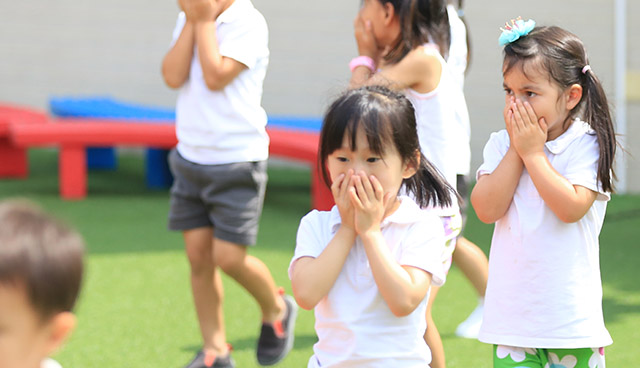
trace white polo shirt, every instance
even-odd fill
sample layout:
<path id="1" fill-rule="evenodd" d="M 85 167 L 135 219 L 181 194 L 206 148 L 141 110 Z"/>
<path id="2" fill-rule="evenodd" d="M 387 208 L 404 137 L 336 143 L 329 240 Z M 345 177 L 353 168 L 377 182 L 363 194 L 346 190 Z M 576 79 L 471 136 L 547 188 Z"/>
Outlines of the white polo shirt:
<path id="1" fill-rule="evenodd" d="M 189 78 L 180 89 L 176 106 L 176 129 L 178 140 L 177 150 L 185 159 L 200 164 L 224 164 L 238 162 L 260 161 L 268 159 L 269 139 L 265 129 L 268 117 L 261 105 L 264 78 L 266 74 L 269 54 L 268 45 L 268 31 L 266 21 L 249 0 L 235 0 L 233 4 L 219 16 L 216 22 L 217 37 L 220 53 L 241 63 L 247 67 L 221 91 L 211 91 L 206 87 L 196 47 L 192 60 Z M 185 13 L 180 13 L 173 35 L 175 43 L 186 21 Z"/>
<path id="2" fill-rule="evenodd" d="M 380 294 L 370 269 L 368 260 L 361 240 L 357 238 L 335 283 L 327 296 L 321 300 L 315 309 L 315 328 L 319 341 L 314 346 L 314 353 L 309 362 L 308 367 L 425 367 L 431 360 L 431 354 L 423 339 L 426 327 L 425 314 L 427 297 L 410 315 L 403 317 L 394 316 Z M 442 285 L 445 275 L 441 260 L 444 237 L 442 223 L 438 217 L 421 210 L 412 199 L 402 196 L 399 209 L 383 221 L 382 233 L 394 257 L 399 264 L 420 268 L 432 274 L 432 285 Z M 295 253 L 289 268 L 289 277 L 296 262 L 301 257 L 318 257 L 334 236 L 341 222 L 339 212 L 335 205 L 331 211 L 312 211 L 302 219 L 298 231 Z"/>
<path id="3" fill-rule="evenodd" d="M 597 180 L 599 150 L 596 137 L 587 124 L 577 118 L 566 132 L 556 139 L 545 144 L 545 153 L 553 167 L 572 184 L 582 186 L 599 193 L 595 202 L 583 218 L 574 223 L 565 223 L 559 220 L 540 196 L 526 170 L 522 174 L 511 204 L 505 216 L 496 222 L 490 251 L 489 277 L 485 300 L 483 323 L 479 337 L 480 341 L 488 343 L 533 348 L 576 348 L 599 347 L 611 344 L 612 340 L 604 325 L 602 307 L 602 290 L 599 260 L 599 235 L 604 219 L 609 193 L 603 192 Z M 494 172 L 510 146 L 508 133 L 503 130 L 492 134 L 484 150 L 484 162 L 478 170 L 477 177 Z"/>

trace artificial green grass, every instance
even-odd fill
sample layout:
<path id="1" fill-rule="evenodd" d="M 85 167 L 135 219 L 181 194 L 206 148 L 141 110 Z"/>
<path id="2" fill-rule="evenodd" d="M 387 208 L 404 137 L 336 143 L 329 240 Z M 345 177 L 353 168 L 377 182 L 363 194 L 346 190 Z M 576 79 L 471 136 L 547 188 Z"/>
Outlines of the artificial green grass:
<path id="1" fill-rule="evenodd" d="M 61 201 L 58 196 L 56 151 L 44 149 L 30 151 L 31 173 L 27 180 L 0 180 L 0 198 L 20 196 L 31 199 L 76 227 L 86 239 L 88 251 L 86 276 L 81 297 L 77 306 L 78 326 L 71 338 L 54 357 L 66 368 L 119 367 L 180 367 L 190 359 L 201 343 L 190 292 L 189 270 L 180 233 L 166 231 L 168 196 L 167 190 L 153 191 L 145 189 L 142 156 L 135 153 L 121 154 L 117 171 L 89 172 L 89 197 L 82 201 Z M 640 339 L 640 288 L 637 281 L 636 261 L 640 256 L 639 238 L 640 196 L 613 196 L 601 237 L 601 251 L 605 320 L 615 342 L 607 351 L 607 362 L 610 367 L 634 367 L 640 358 L 637 348 Z M 270 269 L 277 283 L 290 292 L 287 268 L 295 246 L 295 235 L 300 218 L 309 210 L 309 170 L 279 166 L 269 168 L 270 177 L 257 247 L 249 252 L 263 260 Z M 477 341 L 459 338 L 454 335 L 455 328 L 476 306 L 476 296 L 470 284 L 454 266 L 436 301 L 434 313 L 444 344 L 449 368 L 464 367 L 491 367 L 491 347 Z M 225 315 L 228 340 L 234 347 L 234 358 L 239 368 L 256 367 L 255 345 L 259 329 L 260 317 L 257 305 L 249 295 L 229 278 L 225 277 Z M 315 340 L 313 312 L 301 310 L 297 321 L 295 350 L 277 367 L 305 367 Z M 466 236 L 488 252 L 492 227 L 481 223 L 470 213 Z"/>

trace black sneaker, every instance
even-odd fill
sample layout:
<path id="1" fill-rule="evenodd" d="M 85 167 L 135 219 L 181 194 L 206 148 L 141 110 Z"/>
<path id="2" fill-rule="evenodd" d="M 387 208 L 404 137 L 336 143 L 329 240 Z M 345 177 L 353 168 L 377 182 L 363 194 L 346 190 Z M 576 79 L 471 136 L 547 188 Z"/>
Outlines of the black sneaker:
<path id="1" fill-rule="evenodd" d="M 235 363 L 231 357 L 230 350 L 226 357 L 217 356 L 213 353 L 206 353 L 202 350 L 200 350 L 189 364 L 184 368 L 235 368 Z"/>
<path id="2" fill-rule="evenodd" d="M 283 359 L 293 347 L 295 322 L 297 313 L 297 305 L 294 299 L 290 296 L 286 295 L 282 295 L 286 305 L 287 309 L 284 319 L 273 323 L 263 323 L 260 336 L 258 341 L 257 354 L 257 358 L 260 365 L 272 365 L 277 363 Z"/>

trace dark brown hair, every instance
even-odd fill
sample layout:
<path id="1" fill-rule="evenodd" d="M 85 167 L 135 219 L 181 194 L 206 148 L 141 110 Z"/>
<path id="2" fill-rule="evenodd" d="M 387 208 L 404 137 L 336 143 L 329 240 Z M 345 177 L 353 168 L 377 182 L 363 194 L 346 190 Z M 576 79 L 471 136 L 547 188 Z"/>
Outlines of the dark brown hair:
<path id="1" fill-rule="evenodd" d="M 597 178 L 601 184 L 602 190 L 612 192 L 614 188 L 613 182 L 615 175 L 613 169 L 616 141 L 613 123 L 606 96 L 600 81 L 592 70 L 586 70 L 583 74 L 583 68 L 590 63 L 583 43 L 575 34 L 555 26 L 548 27 L 536 27 L 527 35 L 509 44 L 504 47 L 504 74 L 515 66 L 521 67 L 526 74 L 524 66 L 537 68 L 549 74 L 549 80 L 555 82 L 563 91 L 575 84 L 582 85 L 583 93 L 582 98 L 563 123 L 565 129 L 574 118 L 579 116 L 592 128 L 596 135 L 600 153 L 599 157 Z"/>
<path id="2" fill-rule="evenodd" d="M 438 206 L 446 206 L 451 205 L 455 192 L 433 165 L 420 152 L 420 163 L 416 162 L 416 151 L 421 152 L 418 138 L 414 108 L 406 97 L 385 87 L 379 86 L 367 86 L 345 92 L 332 103 L 325 114 L 320 137 L 319 158 L 319 167 L 326 185 L 330 187 L 331 183 L 326 164 L 329 155 L 342 147 L 344 136 L 348 137 L 351 149 L 356 150 L 356 136 L 358 129 L 363 129 L 371 151 L 383 156 L 386 147 L 393 144 L 404 162 L 414 164 L 418 170 L 414 176 L 403 180 L 403 187 L 412 194 L 420 206 L 425 207 L 431 204 Z"/>
<path id="3" fill-rule="evenodd" d="M 399 38 L 396 43 L 385 57 L 386 61 L 393 64 L 398 62 L 412 50 L 415 48 L 431 41 L 438 45 L 441 55 L 447 59 L 450 42 L 450 28 L 448 16 L 446 8 L 447 4 L 446 0 L 378 0 L 384 5 L 390 2 L 394 8 L 399 20 L 401 31 Z"/>
<path id="4" fill-rule="evenodd" d="M 79 234 L 51 216 L 45 213 L 32 203 L 21 200 L 13 200 L 0 203 L 0 285 L 11 285 L 22 288 L 26 291 L 28 299 L 41 318 L 45 320 L 60 312 L 71 311 L 79 293 L 83 271 L 84 243 Z"/>

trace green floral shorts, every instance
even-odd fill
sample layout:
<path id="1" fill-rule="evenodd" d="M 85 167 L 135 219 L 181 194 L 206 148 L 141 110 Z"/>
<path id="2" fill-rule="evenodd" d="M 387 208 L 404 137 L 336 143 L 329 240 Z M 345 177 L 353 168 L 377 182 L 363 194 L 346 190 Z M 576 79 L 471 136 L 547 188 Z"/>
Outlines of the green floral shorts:
<path id="1" fill-rule="evenodd" d="M 555 349 L 546 349 L 524 348 L 501 345 L 494 345 L 493 368 L 605 368 L 605 363 L 604 348 Z"/>

